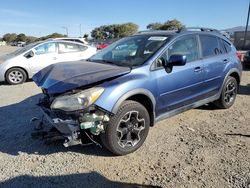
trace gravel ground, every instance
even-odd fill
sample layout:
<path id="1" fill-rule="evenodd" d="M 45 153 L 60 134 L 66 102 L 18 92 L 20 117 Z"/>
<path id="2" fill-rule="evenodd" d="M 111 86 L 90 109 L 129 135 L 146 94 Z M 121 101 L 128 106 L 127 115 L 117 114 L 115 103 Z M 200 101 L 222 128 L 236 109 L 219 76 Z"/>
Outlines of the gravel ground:
<path id="1" fill-rule="evenodd" d="M 0 187 L 107 187 L 182 187 L 241 187 L 250 188 L 250 88 L 250 71 L 244 71 L 239 93 L 234 106 L 227 110 L 218 110 L 211 106 L 205 106 L 191 110 L 158 123 L 150 131 L 147 139 L 143 146 L 136 152 L 126 156 L 114 157 L 107 151 L 96 146 L 78 146 L 66 148 L 58 144 L 46 146 L 41 140 L 32 140 L 30 136 L 32 129 L 28 124 L 31 117 L 41 115 L 35 104 L 40 94 L 40 90 L 32 81 L 21 85 L 11 86 L 0 83 Z"/>
<path id="2" fill-rule="evenodd" d="M 0 46 L 0 55 L 1 55 L 14 51 L 20 47 L 8 46 Z"/>

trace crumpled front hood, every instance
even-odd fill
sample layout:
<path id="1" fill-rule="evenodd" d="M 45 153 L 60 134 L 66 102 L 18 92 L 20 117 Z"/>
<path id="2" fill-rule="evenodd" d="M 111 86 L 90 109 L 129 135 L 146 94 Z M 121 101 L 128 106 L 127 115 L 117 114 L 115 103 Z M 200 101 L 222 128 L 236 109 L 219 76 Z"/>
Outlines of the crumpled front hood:
<path id="1" fill-rule="evenodd" d="M 43 69 L 37 73 L 32 78 L 37 85 L 47 90 L 48 94 L 62 93 L 76 88 L 89 85 L 104 80 L 119 76 L 129 73 L 132 70 L 128 67 L 123 67 L 109 64 L 105 64 L 93 62 L 90 62 L 83 60 L 80 61 L 59 63 L 51 65 Z"/>

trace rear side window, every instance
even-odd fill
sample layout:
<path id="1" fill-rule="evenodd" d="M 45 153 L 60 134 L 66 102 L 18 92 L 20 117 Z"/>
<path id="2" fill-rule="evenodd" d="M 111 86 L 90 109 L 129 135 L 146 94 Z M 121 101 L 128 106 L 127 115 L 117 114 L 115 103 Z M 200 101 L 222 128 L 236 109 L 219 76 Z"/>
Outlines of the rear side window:
<path id="1" fill-rule="evenodd" d="M 82 51 L 80 49 L 80 46 L 76 44 L 70 43 L 61 43 L 61 41 L 58 45 L 59 49 L 59 53 L 69 53 Z"/>
<path id="2" fill-rule="evenodd" d="M 221 50 L 221 49 L 218 42 L 217 37 L 204 35 L 200 35 L 200 39 L 202 47 L 202 51 L 203 57 L 206 57 L 218 55 L 222 53 Z"/>

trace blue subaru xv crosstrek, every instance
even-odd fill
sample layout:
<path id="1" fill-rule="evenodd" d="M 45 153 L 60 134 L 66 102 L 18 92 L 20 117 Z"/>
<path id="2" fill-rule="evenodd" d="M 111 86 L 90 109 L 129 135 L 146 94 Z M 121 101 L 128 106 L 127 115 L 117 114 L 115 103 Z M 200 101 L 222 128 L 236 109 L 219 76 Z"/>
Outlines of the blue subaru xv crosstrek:
<path id="1" fill-rule="evenodd" d="M 241 77 L 242 66 L 236 54 L 236 50 L 230 41 L 216 30 L 203 28 L 185 29 L 178 31 L 153 31 L 141 32 L 117 41 L 87 60 L 55 64 L 47 67 L 36 74 L 33 79 L 38 86 L 42 88 L 44 96 L 38 104 L 41 108 L 44 115 L 43 119 L 53 127 L 44 134 L 47 141 L 62 138 L 66 147 L 78 144 L 85 144 L 88 140 L 97 144 L 101 141 L 102 145 L 112 152 L 117 155 L 124 155 L 135 151 L 142 145 L 148 134 L 149 128 L 159 121 L 187 110 L 212 102 L 218 107 L 226 109 L 232 106 L 235 100 Z M 34 137 L 44 132 L 40 130 L 33 133 Z M 39 128 L 44 128 L 39 122 Z"/>

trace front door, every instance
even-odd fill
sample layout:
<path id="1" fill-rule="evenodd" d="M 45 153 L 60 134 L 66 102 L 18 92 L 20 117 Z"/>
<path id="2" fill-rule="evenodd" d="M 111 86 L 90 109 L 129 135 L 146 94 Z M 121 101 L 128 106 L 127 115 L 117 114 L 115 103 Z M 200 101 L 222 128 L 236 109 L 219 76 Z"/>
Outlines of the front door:
<path id="1" fill-rule="evenodd" d="M 44 68 L 54 63 L 58 62 L 58 56 L 56 48 L 55 42 L 51 42 L 43 44 L 42 44 L 39 46 L 32 49 L 34 53 L 34 56 L 29 58 L 28 61 L 31 73 L 34 74 Z"/>
<path id="2" fill-rule="evenodd" d="M 203 70 L 203 62 L 200 58 L 199 47 L 197 37 L 196 35 L 189 35 L 178 39 L 172 43 L 168 49 L 164 53 L 161 57 L 164 57 L 167 61 L 171 55 L 184 55 L 187 57 L 187 61 L 186 65 L 182 66 L 174 66 L 171 73 L 167 73 L 165 69 L 160 66 L 162 65 L 156 65 L 160 68 L 152 72 L 156 78 L 158 94 L 157 111 L 157 116 L 169 111 L 179 108 L 192 103 L 199 100 L 203 98 L 204 94 L 204 88 L 203 83 L 204 79 Z"/>

